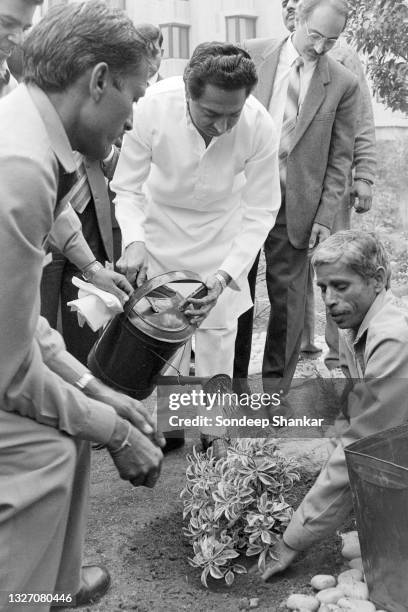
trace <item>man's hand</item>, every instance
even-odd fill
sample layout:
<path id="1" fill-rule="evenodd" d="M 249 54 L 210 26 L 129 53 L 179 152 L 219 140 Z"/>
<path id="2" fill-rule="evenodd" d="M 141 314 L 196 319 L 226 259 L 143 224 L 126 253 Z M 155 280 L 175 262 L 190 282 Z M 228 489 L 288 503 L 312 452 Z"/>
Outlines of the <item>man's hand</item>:
<path id="1" fill-rule="evenodd" d="M 215 305 L 219 297 L 223 290 L 223 288 L 219 280 L 213 275 L 205 283 L 208 289 L 207 295 L 203 298 L 188 298 L 180 305 L 180 309 L 183 309 L 184 313 L 192 324 L 199 326 L 204 320 Z"/>
<path id="2" fill-rule="evenodd" d="M 291 548 L 285 544 L 282 538 L 277 541 L 277 542 L 273 548 L 273 555 L 277 557 L 277 559 L 269 563 L 266 568 L 262 576 L 262 580 L 266 581 L 272 576 L 278 573 L 283 571 L 288 568 L 296 557 L 298 556 L 299 552 Z"/>
<path id="3" fill-rule="evenodd" d="M 367 212 L 371 209 L 372 203 L 372 185 L 368 184 L 367 182 L 356 179 L 353 184 L 350 194 L 352 203 L 352 205 L 357 213 L 361 214 Z"/>
<path id="4" fill-rule="evenodd" d="M 86 395 L 111 406 L 121 418 L 129 422 L 141 432 L 146 435 L 154 438 L 161 448 L 165 446 L 165 441 L 164 437 L 156 432 L 155 423 L 148 409 L 140 402 L 124 394 L 112 389 L 96 378 L 92 377 L 83 390 Z"/>
<path id="5" fill-rule="evenodd" d="M 309 241 L 309 249 L 311 249 L 323 242 L 330 236 L 330 230 L 326 227 L 317 223 L 313 223 L 312 229 Z"/>
<path id="6" fill-rule="evenodd" d="M 125 274 L 129 282 L 133 284 L 136 282 L 139 287 L 146 279 L 146 272 L 147 268 L 146 263 L 146 250 L 144 242 L 136 241 L 127 246 L 121 257 L 117 262 L 118 269 Z"/>
<path id="7" fill-rule="evenodd" d="M 133 292 L 133 288 L 124 276 L 112 270 L 105 269 L 99 262 L 95 262 L 82 271 L 87 281 L 95 285 L 95 286 L 116 296 L 123 305 L 128 300 L 128 296 Z"/>
<path id="8" fill-rule="evenodd" d="M 133 486 L 146 486 L 152 488 L 155 484 L 160 474 L 163 455 L 160 449 L 155 445 L 148 438 L 135 428 L 128 422 L 118 418 L 116 424 L 113 435 L 107 446 L 116 467 L 122 479 L 130 481 Z"/>

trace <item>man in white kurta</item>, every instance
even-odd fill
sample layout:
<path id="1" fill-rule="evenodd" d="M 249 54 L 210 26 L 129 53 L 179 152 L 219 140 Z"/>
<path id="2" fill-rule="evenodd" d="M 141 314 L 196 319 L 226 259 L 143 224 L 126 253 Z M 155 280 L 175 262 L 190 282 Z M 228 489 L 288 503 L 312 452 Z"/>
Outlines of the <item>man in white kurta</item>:
<path id="1" fill-rule="evenodd" d="M 211 80 L 205 81 L 204 92 L 197 97 L 189 88 L 188 71 L 199 58 L 201 77 L 205 76 L 206 55 L 241 54 L 252 70 L 252 63 L 246 53 L 230 44 L 205 43 L 196 49 L 183 78 L 177 77 L 166 79 L 149 88 L 134 110 L 133 130 L 126 135 L 112 187 L 116 194 L 116 215 L 122 231 L 125 264 L 122 268 L 130 278 L 131 267 L 125 258 L 130 244 L 145 244 L 147 273 L 149 277 L 172 270 L 185 269 L 199 273 L 207 283 L 214 306 L 205 319 L 200 318 L 195 340 L 196 377 L 208 377 L 221 373 L 232 375 L 237 318 L 251 303 L 246 274 L 273 224 L 280 204 L 280 191 L 277 156 L 278 142 L 273 122 L 267 112 L 255 98 L 245 92 L 239 112 L 228 118 L 228 91 Z M 207 106 L 207 92 L 211 90 L 220 102 L 217 113 L 210 101 Z M 202 128 L 203 115 L 207 127 Z"/>

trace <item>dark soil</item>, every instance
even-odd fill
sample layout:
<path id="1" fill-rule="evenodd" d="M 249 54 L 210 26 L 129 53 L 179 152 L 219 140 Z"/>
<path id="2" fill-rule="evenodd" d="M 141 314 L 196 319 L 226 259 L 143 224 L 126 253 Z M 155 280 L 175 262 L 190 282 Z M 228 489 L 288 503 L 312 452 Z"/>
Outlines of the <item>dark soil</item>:
<path id="1" fill-rule="evenodd" d="M 248 608 L 249 598 L 259 598 L 258 610 L 273 612 L 291 592 L 310 592 L 309 581 L 315 573 L 336 573 L 341 571 L 340 538 L 335 536 L 323 542 L 298 560 L 285 574 L 263 584 L 258 574 L 238 575 L 232 587 L 227 587 L 223 581 L 209 580 L 209 589 L 205 589 L 200 583 L 200 572 L 189 565 L 188 558 L 192 556 L 192 550 L 182 533 L 182 504 L 178 496 L 183 487 L 186 463 L 185 456 L 192 448 L 192 442 L 188 442 L 185 448 L 172 453 L 165 459 L 161 478 L 153 490 L 131 488 L 128 484 L 119 480 L 112 462 L 105 451 L 95 451 L 93 461 L 91 499 L 86 554 L 86 562 L 102 562 L 110 569 L 113 585 L 107 596 L 91 609 L 96 611 L 113 612 L 121 610 L 135 610 L 142 612 L 193 610 L 198 612 L 212 610 L 230 612 Z M 297 504 L 311 485 L 314 478 L 305 476 L 293 491 L 293 503 Z M 243 563 L 249 568 L 254 561 L 245 559 Z"/>

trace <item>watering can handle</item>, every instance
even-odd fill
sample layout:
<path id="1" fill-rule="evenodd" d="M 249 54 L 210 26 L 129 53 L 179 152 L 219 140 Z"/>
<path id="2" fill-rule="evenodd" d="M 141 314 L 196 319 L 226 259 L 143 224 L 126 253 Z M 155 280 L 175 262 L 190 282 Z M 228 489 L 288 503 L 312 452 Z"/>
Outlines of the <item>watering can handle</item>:
<path id="1" fill-rule="evenodd" d="M 133 292 L 124 308 L 124 312 L 126 316 L 128 315 L 138 301 L 154 290 L 166 284 L 174 282 L 194 282 L 201 283 L 205 288 L 205 286 L 199 274 L 190 271 L 183 270 L 179 271 L 174 271 L 159 275 L 156 276 L 144 283 Z"/>

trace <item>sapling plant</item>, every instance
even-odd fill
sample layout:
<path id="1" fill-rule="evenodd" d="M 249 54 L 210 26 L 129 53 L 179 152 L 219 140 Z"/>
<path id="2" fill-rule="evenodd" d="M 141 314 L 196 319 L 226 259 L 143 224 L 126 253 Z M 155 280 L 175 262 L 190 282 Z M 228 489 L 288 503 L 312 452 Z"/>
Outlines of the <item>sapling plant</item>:
<path id="1" fill-rule="evenodd" d="M 224 579 L 228 586 L 232 584 L 236 574 L 246 573 L 246 567 L 236 562 L 241 555 L 258 556 L 258 566 L 261 571 L 265 568 L 268 558 L 274 558 L 273 548 L 278 536 L 282 534 L 292 515 L 293 509 L 285 500 L 285 496 L 299 478 L 294 461 L 286 458 L 280 453 L 275 442 L 269 438 L 255 439 L 243 438 L 232 441 L 226 457 L 218 460 L 213 457 L 210 449 L 203 455 L 194 448 L 192 455 L 188 457 L 188 466 L 186 472 L 186 485 L 181 494 L 184 506 L 183 518 L 189 521 L 183 532 L 192 543 L 194 555 L 190 562 L 192 566 L 201 569 L 201 581 L 206 588 L 208 575 L 218 579 Z"/>

